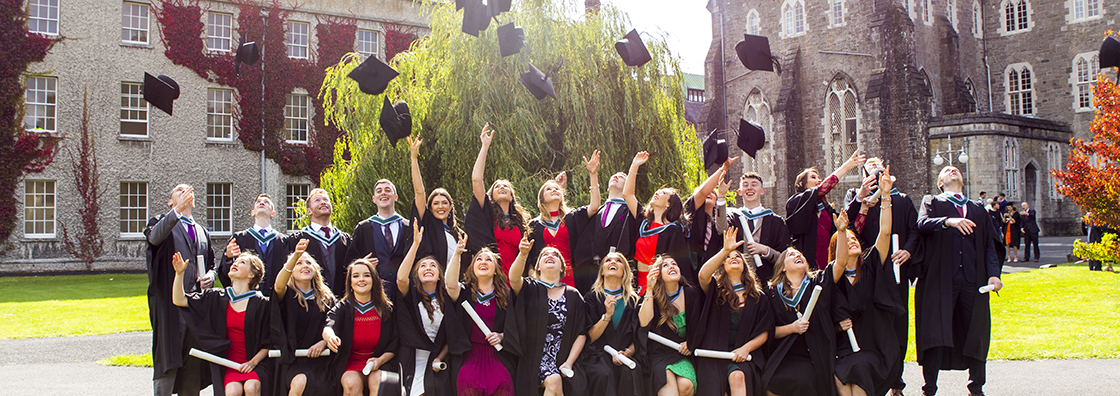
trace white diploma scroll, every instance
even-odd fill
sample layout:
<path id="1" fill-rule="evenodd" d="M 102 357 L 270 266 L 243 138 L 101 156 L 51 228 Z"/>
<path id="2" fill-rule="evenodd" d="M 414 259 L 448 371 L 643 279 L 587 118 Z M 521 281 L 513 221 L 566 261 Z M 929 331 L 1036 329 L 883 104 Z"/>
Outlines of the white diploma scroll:
<path id="1" fill-rule="evenodd" d="M 562 375 L 568 378 L 572 378 L 574 375 L 574 371 L 570 369 L 562 367 L 559 369 Z"/>
<path id="2" fill-rule="evenodd" d="M 674 350 L 679 350 L 681 345 L 668 339 L 653 332 L 649 332 L 648 337 L 649 339 L 661 344 Z"/>
<path id="3" fill-rule="evenodd" d="M 366 365 L 364 367 L 362 371 L 363 375 L 367 375 L 368 376 L 372 370 L 374 365 L 374 361 L 368 361 Z"/>
<path id="4" fill-rule="evenodd" d="M 896 284 L 900 284 L 901 280 L 900 273 L 900 264 L 898 261 L 892 260 L 894 267 L 894 275 Z M 899 234 L 891 234 L 892 248 L 892 254 L 899 251 Z"/>
<path id="5" fill-rule="evenodd" d="M 461 305 L 463 306 L 465 310 L 475 323 L 482 332 L 489 336 L 492 332 L 489 328 L 478 315 L 477 313 L 470 304 L 469 301 L 463 301 Z M 498 344 L 493 346 L 496 350 L 501 351 L 502 349 L 502 344 Z"/>
<path id="6" fill-rule="evenodd" d="M 748 243 L 755 243 L 752 233 L 750 229 L 744 229 L 743 232 Z M 761 259 L 759 255 L 752 255 L 757 268 L 763 266 Z"/>
<path id="7" fill-rule="evenodd" d="M 203 255 L 196 255 L 196 264 L 198 275 L 198 279 L 200 280 L 205 277 L 206 272 L 205 267 L 203 263 L 204 257 Z"/>
<path id="8" fill-rule="evenodd" d="M 694 355 L 701 357 L 709 358 L 730 360 L 734 360 L 734 353 L 730 352 L 719 351 L 702 349 L 698 349 L 694 351 Z M 752 358 L 751 355 L 748 353 L 746 360 L 751 362 Z"/>
<path id="9" fill-rule="evenodd" d="M 979 293 L 984 294 L 982 293 L 987 293 L 995 290 L 995 285 L 987 285 L 979 288 Z"/>
<path id="10" fill-rule="evenodd" d="M 820 294 L 823 289 L 820 285 L 816 285 L 813 290 L 809 301 L 806 308 L 804 315 L 800 316 L 799 315 L 799 319 L 803 318 L 807 321 L 809 320 L 817 302 Z"/>
<path id="11" fill-rule="evenodd" d="M 190 348 L 189 355 L 209 362 L 227 367 L 235 370 L 239 370 L 242 364 L 230 360 L 195 348 Z"/>
<path id="12" fill-rule="evenodd" d="M 611 355 L 625 365 L 631 369 L 633 369 L 636 367 L 636 363 L 632 360 L 619 352 L 609 345 L 604 345 L 603 350 Z"/>
<path id="13" fill-rule="evenodd" d="M 860 346 L 859 348 L 854 332 L 855 331 L 851 328 L 850 328 L 846 330 L 847 335 L 851 345 L 853 353 L 854 352 L 859 352 L 860 350 Z"/>
<path id="14" fill-rule="evenodd" d="M 308 349 L 297 349 L 293 352 L 295 357 L 308 357 Z M 270 358 L 277 358 L 282 356 L 282 351 L 274 349 L 269 351 L 268 356 Z M 330 356 L 331 352 L 329 349 L 324 349 L 321 353 L 319 357 Z"/>
<path id="15" fill-rule="evenodd" d="M 433 361 L 432 366 L 433 369 L 442 371 L 447 369 L 447 364 L 444 362 L 434 362 Z"/>

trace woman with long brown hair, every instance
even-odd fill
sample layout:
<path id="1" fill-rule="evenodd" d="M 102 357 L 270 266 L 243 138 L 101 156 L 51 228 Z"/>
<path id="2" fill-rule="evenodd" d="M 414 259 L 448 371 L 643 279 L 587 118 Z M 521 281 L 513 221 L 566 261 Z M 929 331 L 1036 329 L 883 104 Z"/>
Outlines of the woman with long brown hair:
<path id="1" fill-rule="evenodd" d="M 759 349 L 765 345 L 773 325 L 770 304 L 761 287 L 761 282 L 756 278 L 753 265 L 747 265 L 746 258 L 739 249 L 743 241 L 736 242 L 738 229 L 730 227 L 724 235 L 721 251 L 706 262 L 700 271 L 701 289 L 705 296 L 705 334 L 699 347 L 704 349 L 733 352 L 734 357 L 731 361 L 698 357 L 698 380 L 705 385 L 699 388 L 698 394 L 716 396 L 727 394 L 731 396 L 763 395 L 765 391 L 761 380 L 762 368 L 765 364 L 765 354 Z"/>
<path id="2" fill-rule="evenodd" d="M 457 225 L 456 218 L 455 204 L 449 192 L 443 188 L 437 188 L 427 195 L 420 169 L 418 156 L 420 146 L 423 140 L 418 138 L 414 139 L 410 136 L 405 138 L 409 142 L 410 154 L 411 172 L 414 194 L 414 201 L 412 217 L 424 229 L 423 240 L 417 252 L 417 257 L 433 256 L 438 263 L 448 263 L 460 238 L 461 233 Z"/>
<path id="3" fill-rule="evenodd" d="M 587 375 L 588 389 L 592 395 L 625 395 L 646 394 L 639 374 L 641 369 L 630 369 L 603 349 L 607 345 L 627 357 L 634 357 L 637 349 L 635 343 L 638 326 L 637 315 L 639 298 L 635 291 L 633 273 L 625 256 L 617 252 L 610 252 L 601 262 L 597 277 L 590 291 L 584 295 L 589 321 L 594 321 L 588 332 L 588 344 L 580 356 L 580 361 Z"/>
<path id="4" fill-rule="evenodd" d="M 305 251 L 309 241 L 301 240 L 276 276 L 272 300 L 277 306 L 285 336 L 280 340 L 274 340 L 274 345 L 281 350 L 280 365 L 280 388 L 277 395 L 326 395 L 334 385 L 328 381 L 329 358 L 319 356 L 326 348 L 326 343 L 322 338 L 322 332 L 328 310 L 335 305 L 334 296 L 323 280 L 318 263 Z M 294 357 L 295 349 L 308 349 L 307 357 Z"/>
<path id="5" fill-rule="evenodd" d="M 412 245 L 398 268 L 396 284 L 398 293 L 394 296 L 401 347 L 398 352 L 404 369 L 403 376 L 409 395 L 421 396 L 454 395 L 453 380 L 447 366 L 448 347 L 447 340 L 449 325 L 445 316 L 454 300 L 447 296 L 442 265 L 431 255 L 416 260 L 418 250 L 423 241 L 424 229 L 414 221 Z M 453 253 L 452 260 L 459 260 Z"/>
<path id="6" fill-rule="evenodd" d="M 697 377 L 691 354 L 703 332 L 702 321 L 703 295 L 684 278 L 677 262 L 669 255 L 658 255 L 648 273 L 647 286 L 638 314 L 639 324 L 647 333 L 655 333 L 681 345 L 677 351 L 651 340 L 645 341 L 646 361 L 650 370 L 650 390 L 661 396 L 689 396 L 694 394 L 697 386 Z"/>
<path id="7" fill-rule="evenodd" d="M 383 368 L 388 368 L 394 362 L 398 345 L 393 307 L 386 294 L 381 280 L 376 272 L 376 266 L 367 259 L 357 259 L 347 267 L 344 298 L 338 301 L 328 313 L 322 336 L 328 347 L 337 354 L 332 363 L 331 378 L 339 379 L 345 396 L 360 396 L 367 389 L 370 396 L 377 396 L 382 380 Z M 368 375 L 362 372 L 367 363 L 372 363 L 372 369 Z"/>
<path id="8" fill-rule="evenodd" d="M 483 247 L 493 247 L 500 257 L 510 260 L 517 255 L 519 242 L 527 229 L 528 214 L 518 202 L 512 183 L 504 179 L 496 180 L 487 191 L 485 187 L 484 171 L 488 152 L 494 133 L 486 123 L 480 135 L 481 147 L 472 171 L 472 200 L 466 214 L 466 229 L 469 236 L 468 250 L 473 253 L 479 252 Z M 510 262 L 501 263 L 504 272 L 508 272 Z"/>
<path id="9" fill-rule="evenodd" d="M 460 276 L 460 264 L 456 259 L 448 263 L 445 276 L 448 295 L 456 302 L 456 310 L 466 300 L 492 333 L 486 334 L 471 320 L 467 320 L 466 314 L 460 315 L 462 319 L 457 325 L 460 331 L 449 338 L 453 360 L 462 361 L 454 366 L 460 367 L 456 377 L 456 387 L 460 396 L 512 396 L 515 392 L 510 372 L 513 365 L 508 353 L 499 353 L 495 347 L 503 342 L 506 319 L 512 296 L 506 275 L 501 270 L 497 254 L 485 247 L 474 256 L 462 277 L 462 283 L 456 281 Z M 456 247 L 461 252 L 465 249 L 467 236 Z"/>
<path id="10" fill-rule="evenodd" d="M 833 232 L 833 217 L 836 213 L 827 200 L 827 194 L 839 183 L 839 179 L 849 171 L 861 165 L 866 157 L 857 150 L 842 165 L 826 178 L 822 180 L 817 168 L 808 168 L 799 173 L 795 180 L 795 194 L 786 201 L 786 223 L 793 240 L 792 246 L 801 252 L 812 270 L 822 268 L 828 251 L 828 242 Z"/>
<path id="11" fill-rule="evenodd" d="M 529 254 L 528 261 L 535 262 L 544 247 L 552 247 L 559 250 L 567 263 L 566 272 L 562 278 L 563 283 L 574 286 L 582 292 L 589 290 L 594 278 L 586 276 L 587 269 L 579 268 L 581 274 L 579 284 L 576 283 L 573 255 L 576 251 L 575 245 L 579 240 L 579 233 L 599 210 L 601 200 L 597 176 L 599 165 L 599 151 L 595 151 L 590 160 L 583 158 L 590 178 L 590 201 L 588 206 L 575 209 L 568 208 L 565 198 L 567 176 L 566 172 L 561 172 L 555 179 L 546 181 L 540 188 L 537 198 L 540 215 L 529 222 L 530 238 L 541 243 L 536 243 Z"/>

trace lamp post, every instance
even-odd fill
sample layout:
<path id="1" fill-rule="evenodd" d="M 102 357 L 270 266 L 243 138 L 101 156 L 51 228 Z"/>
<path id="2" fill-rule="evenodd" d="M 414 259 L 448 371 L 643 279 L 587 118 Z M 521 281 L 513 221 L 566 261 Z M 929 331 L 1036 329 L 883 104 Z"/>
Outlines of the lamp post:
<path id="1" fill-rule="evenodd" d="M 961 164 L 966 164 L 965 175 L 968 180 L 966 184 L 965 196 L 971 196 L 970 187 L 971 182 L 970 169 L 967 165 L 969 158 L 967 151 L 967 141 L 958 149 L 954 150 L 952 146 L 951 136 L 947 136 L 947 150 L 943 151 L 939 149 L 935 150 L 935 155 L 932 161 L 935 166 L 941 166 L 947 162 L 949 166 L 953 166 L 953 158 L 956 153 L 956 160 Z"/>

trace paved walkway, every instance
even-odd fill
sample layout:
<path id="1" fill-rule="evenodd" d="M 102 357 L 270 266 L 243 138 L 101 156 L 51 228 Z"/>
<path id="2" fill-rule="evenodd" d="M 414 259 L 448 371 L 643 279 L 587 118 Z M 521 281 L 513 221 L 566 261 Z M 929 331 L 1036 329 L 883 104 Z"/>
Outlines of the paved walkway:
<path id="1" fill-rule="evenodd" d="M 150 350 L 150 331 L 99 336 L 0 340 L 0 377 L 5 380 L 0 389 L 0 395 L 79 395 L 94 396 L 151 395 L 151 368 L 106 367 L 96 364 L 97 360 L 119 354 L 145 353 Z M 985 390 L 988 395 L 1052 395 L 1115 394 L 1120 387 L 1120 360 L 1064 360 L 993 362 L 988 363 L 988 384 Z M 941 372 L 939 395 L 966 395 L 967 372 Z M 921 368 L 910 362 L 906 367 L 907 395 L 920 395 Z"/>

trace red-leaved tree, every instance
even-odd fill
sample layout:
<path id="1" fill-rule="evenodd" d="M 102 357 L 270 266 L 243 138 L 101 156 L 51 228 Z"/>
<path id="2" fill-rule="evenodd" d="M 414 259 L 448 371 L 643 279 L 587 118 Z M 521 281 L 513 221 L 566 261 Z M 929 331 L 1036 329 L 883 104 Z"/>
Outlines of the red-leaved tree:
<path id="1" fill-rule="evenodd" d="M 96 154 L 94 135 L 89 130 L 88 91 L 83 98 L 83 110 L 80 127 L 80 142 L 77 155 L 72 150 L 68 150 L 71 166 L 71 171 L 81 203 L 78 209 L 81 225 L 72 238 L 65 223 L 60 222 L 61 229 L 63 234 L 63 246 L 67 252 L 86 263 L 86 270 L 92 270 L 92 262 L 103 253 L 103 239 L 99 231 L 99 224 L 98 217 L 100 213 L 99 200 L 106 190 L 101 187 L 99 181 L 98 160 Z"/>

